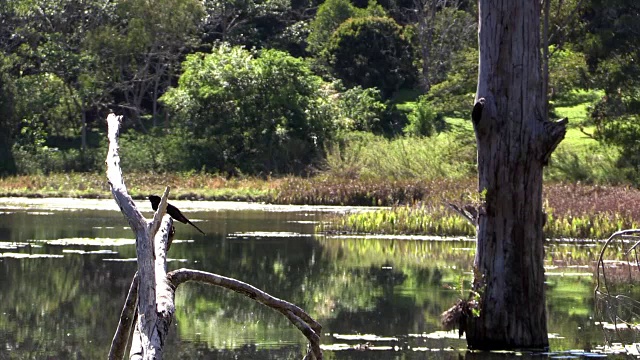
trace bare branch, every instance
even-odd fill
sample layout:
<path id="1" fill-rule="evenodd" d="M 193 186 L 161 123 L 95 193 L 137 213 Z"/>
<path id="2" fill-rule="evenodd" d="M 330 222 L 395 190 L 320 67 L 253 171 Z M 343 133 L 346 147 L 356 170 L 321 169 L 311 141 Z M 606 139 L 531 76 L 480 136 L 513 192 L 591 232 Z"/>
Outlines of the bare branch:
<path id="1" fill-rule="evenodd" d="M 132 229 L 136 233 L 136 237 L 142 233 L 146 233 L 146 221 L 142 215 L 137 209 L 133 200 L 127 191 L 121 171 L 120 164 L 118 139 L 120 126 L 122 120 L 122 116 L 117 116 L 112 113 L 107 116 L 109 147 L 106 161 L 107 169 L 107 176 L 112 193 L 116 202 L 127 219 Z"/>
<path id="2" fill-rule="evenodd" d="M 321 331 L 321 325 L 312 318 L 303 310 L 295 305 L 275 297 L 251 285 L 245 283 L 238 280 L 211 273 L 196 270 L 184 269 L 179 269 L 166 274 L 174 289 L 184 282 L 195 281 L 205 283 L 222 287 L 233 290 L 282 313 L 306 336 L 310 343 L 312 353 L 318 360 L 322 360 L 322 352 L 319 346 L 319 339 Z"/>
<path id="3" fill-rule="evenodd" d="M 157 232 L 160 226 L 162 220 L 166 212 L 168 195 L 170 190 L 170 186 L 167 186 L 159 204 L 157 210 L 154 214 L 153 222 L 150 225 L 150 235 L 155 238 Z"/>
<path id="4" fill-rule="evenodd" d="M 169 215 L 164 215 L 161 227 L 155 238 L 155 252 L 156 298 L 157 313 L 164 318 L 169 318 L 169 324 L 175 310 L 173 297 L 174 293 L 167 279 L 166 266 L 167 248 L 172 236 L 173 220 Z"/>
<path id="5" fill-rule="evenodd" d="M 154 251 L 149 231 L 151 227 L 136 206 L 128 192 L 122 176 L 120 165 L 118 137 L 122 117 L 110 113 L 107 118 L 109 146 L 106 162 L 107 166 L 107 175 L 114 199 L 127 219 L 136 236 L 136 248 L 139 279 L 138 294 L 138 321 L 136 326 L 139 330 L 142 353 L 145 359 L 155 358 L 157 348 L 152 342 L 150 337 L 153 333 L 153 328 L 156 323 L 157 316 L 155 302 L 155 288 Z M 134 335 L 132 346 L 137 340 Z"/>
<path id="6" fill-rule="evenodd" d="M 600 292 L 600 269 L 602 269 L 602 275 L 606 287 L 606 278 L 604 260 L 604 255 L 605 251 L 608 246 L 616 237 L 636 234 L 640 234 L 640 229 L 628 229 L 615 232 L 609 237 L 603 246 L 598 257 L 596 271 L 596 286 L 594 291 L 596 294 Z M 629 252 L 637 247 L 638 243 L 635 243 L 629 250 Z M 609 295 L 608 288 L 607 289 L 607 295 Z"/>
<path id="7" fill-rule="evenodd" d="M 136 308 L 139 278 L 137 273 L 137 271 L 132 280 L 121 314 L 117 329 L 113 339 L 108 357 L 109 360 L 122 360 L 124 356 L 136 315 Z"/>

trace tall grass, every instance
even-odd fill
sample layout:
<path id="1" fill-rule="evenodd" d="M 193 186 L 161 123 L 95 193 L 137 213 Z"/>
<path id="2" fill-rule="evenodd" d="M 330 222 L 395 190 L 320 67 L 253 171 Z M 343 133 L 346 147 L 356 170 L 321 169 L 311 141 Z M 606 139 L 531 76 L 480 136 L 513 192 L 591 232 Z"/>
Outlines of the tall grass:
<path id="1" fill-rule="evenodd" d="M 124 174 L 129 192 L 134 198 L 144 198 L 147 194 L 161 193 L 167 185 L 171 187 L 171 197 L 182 199 L 265 201 L 273 201 L 275 190 L 283 180 L 279 179 L 237 178 L 229 179 L 214 174 L 198 173 L 177 173 L 165 174 L 137 173 Z M 0 196 L 59 197 L 110 198 L 111 194 L 106 177 L 103 173 L 55 173 L 46 175 L 13 176 L 0 178 Z"/>
<path id="2" fill-rule="evenodd" d="M 451 236 L 474 236 L 475 228 L 466 220 L 460 216 L 449 211 L 442 205 L 424 203 L 414 206 L 398 206 L 388 209 L 355 213 L 340 217 L 336 217 L 334 221 L 325 223 L 319 227 L 319 231 L 336 232 L 388 234 L 409 234 Z"/>
<path id="3" fill-rule="evenodd" d="M 391 140 L 368 133 L 351 133 L 335 143 L 328 151 L 326 162 L 326 175 L 331 177 L 353 179 L 386 179 L 393 180 L 416 179 L 462 179 L 467 178 L 475 173 L 475 164 L 476 158 L 474 138 L 462 137 L 454 132 L 438 134 L 428 138 L 418 137 L 404 137 Z"/>

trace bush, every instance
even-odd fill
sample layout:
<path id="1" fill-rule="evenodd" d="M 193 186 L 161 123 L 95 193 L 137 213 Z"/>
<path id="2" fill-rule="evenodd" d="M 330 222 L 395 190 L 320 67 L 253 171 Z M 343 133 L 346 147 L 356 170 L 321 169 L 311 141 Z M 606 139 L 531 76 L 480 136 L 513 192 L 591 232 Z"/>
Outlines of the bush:
<path id="1" fill-rule="evenodd" d="M 335 108 L 335 120 L 339 130 L 350 131 L 372 131 L 379 128 L 386 109 L 385 104 L 380 101 L 380 91 L 374 88 L 364 89 L 358 86 L 355 87 L 334 95 L 337 100 L 334 104 Z"/>
<path id="2" fill-rule="evenodd" d="M 583 53 L 571 51 L 567 49 L 563 49 L 555 51 L 551 46 L 550 53 L 552 54 L 549 60 L 549 86 L 551 99 L 555 99 L 558 97 L 563 98 L 571 95 L 571 90 L 585 87 L 588 72 L 585 56 Z"/>
<path id="3" fill-rule="evenodd" d="M 332 133 L 332 112 L 322 91 L 324 84 L 318 76 L 312 74 L 307 64 L 302 60 L 277 50 L 265 50 L 253 53 L 238 47 L 222 45 L 210 54 L 190 54 L 183 64 L 183 73 L 179 80 L 179 87 L 171 89 L 161 98 L 189 143 L 182 156 L 189 157 L 196 168 L 231 173 L 259 174 L 304 172 L 322 155 L 325 141 Z"/>
<path id="4" fill-rule="evenodd" d="M 310 32 L 307 39 L 308 49 L 311 53 L 318 54 L 322 51 L 333 33 L 342 23 L 356 14 L 357 10 L 349 0 L 327 0 L 319 6 L 315 17 L 310 24 Z"/>
<path id="5" fill-rule="evenodd" d="M 435 111 L 430 103 L 425 96 L 421 96 L 415 106 L 409 114 L 408 117 L 408 123 L 404 130 L 404 134 L 412 136 L 430 136 L 445 130 L 446 126 L 443 116 Z"/>
<path id="6" fill-rule="evenodd" d="M 587 148 L 581 151 L 576 151 L 566 144 L 561 143 L 558 148 L 552 155 L 549 165 L 545 170 L 545 179 L 555 181 L 574 183 L 608 185 L 616 185 L 626 182 L 626 176 L 625 171 L 616 167 L 616 159 L 619 155 L 619 151 L 614 148 L 595 145 Z"/>
<path id="7" fill-rule="evenodd" d="M 444 81 L 432 86 L 428 94 L 428 98 L 437 112 L 454 117 L 470 118 L 470 113 L 473 106 L 474 95 L 476 90 L 478 65 L 478 50 L 473 48 L 468 48 L 455 54 L 452 63 L 452 68 Z"/>

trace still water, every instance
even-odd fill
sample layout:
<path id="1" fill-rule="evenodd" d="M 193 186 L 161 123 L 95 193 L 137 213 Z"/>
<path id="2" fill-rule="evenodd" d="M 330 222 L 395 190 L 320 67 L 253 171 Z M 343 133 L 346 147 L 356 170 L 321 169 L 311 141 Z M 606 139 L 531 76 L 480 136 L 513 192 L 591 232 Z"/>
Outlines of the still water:
<path id="1" fill-rule="evenodd" d="M 474 244 L 468 239 L 412 238 L 375 238 L 314 235 L 314 227 L 322 218 L 346 208 L 269 206 L 236 203 L 186 202 L 176 201 L 176 205 L 208 235 L 204 236 L 187 225 L 176 223 L 176 239 L 171 247 L 169 269 L 188 267 L 237 278 L 302 307 L 324 326 L 322 340 L 326 359 L 439 359 L 478 358 L 479 354 L 465 353 L 465 339 L 459 339 L 456 332 L 441 332 L 440 314 L 468 291 Z M 136 267 L 133 234 L 113 200 L 31 199 L 0 199 L 0 359 L 105 359 L 129 284 Z M 176 294 L 176 318 L 165 349 L 167 359 L 300 359 L 306 343 L 304 337 L 281 315 L 230 291 L 191 283 L 181 285 Z M 594 263 L 600 244 L 553 242 L 547 248 L 548 303 L 551 356 L 594 356 L 603 351 L 611 338 L 600 323 L 594 300 Z M 150 217 L 150 205 L 139 201 L 140 208 Z M 510 358 L 515 354 L 497 354 L 498 358 Z"/>

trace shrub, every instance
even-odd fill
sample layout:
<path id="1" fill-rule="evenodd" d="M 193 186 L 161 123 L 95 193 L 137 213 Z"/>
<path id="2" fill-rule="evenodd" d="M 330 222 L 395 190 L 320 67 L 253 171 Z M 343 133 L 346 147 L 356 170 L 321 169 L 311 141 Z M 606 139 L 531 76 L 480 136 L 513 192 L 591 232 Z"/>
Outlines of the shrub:
<path id="1" fill-rule="evenodd" d="M 435 111 L 430 103 L 425 96 L 421 96 L 412 110 L 408 115 L 408 124 L 404 129 L 405 135 L 418 136 L 430 136 L 444 130 L 446 126 L 443 116 Z"/>
<path id="2" fill-rule="evenodd" d="M 552 99 L 559 97 L 563 97 L 567 95 L 571 95 L 571 90 L 577 88 L 583 88 L 586 82 L 587 74 L 587 66 L 585 56 L 583 53 L 572 51 L 568 49 L 562 49 L 554 51 L 553 47 L 550 48 L 551 56 L 549 60 L 549 83 L 550 95 Z"/>
<path id="3" fill-rule="evenodd" d="M 447 75 L 445 80 L 432 86 L 428 94 L 428 98 L 431 102 L 435 110 L 443 114 L 463 118 L 469 118 L 473 102 L 477 84 L 478 50 L 473 48 L 468 48 L 455 54 L 452 63 L 452 68 Z"/>
<path id="4" fill-rule="evenodd" d="M 332 132 L 332 114 L 322 91 L 324 82 L 317 76 L 312 74 L 307 64 L 302 60 L 277 50 L 265 50 L 253 53 L 238 47 L 222 45 L 210 54 L 197 54 L 189 55 L 183 65 L 184 72 L 180 78 L 178 87 L 171 89 L 161 98 L 189 143 L 183 155 L 190 158 L 196 169 L 206 168 L 210 170 L 230 173 L 261 174 L 293 172 L 303 172 L 322 155 L 325 140 Z"/>
<path id="5" fill-rule="evenodd" d="M 326 165 L 327 173 L 337 178 L 385 179 L 391 180 L 410 179 L 465 179 L 474 174 L 476 157 L 473 139 L 464 140 L 453 133 L 445 133 L 429 138 L 398 138 L 391 140 L 371 134 L 354 132 L 346 134 L 332 145 L 328 151 Z"/>
<path id="6" fill-rule="evenodd" d="M 334 116 L 338 129 L 348 131 L 372 131 L 380 126 L 386 108 L 385 104 L 380 101 L 380 91 L 374 88 L 364 89 L 358 86 L 339 93 L 335 94 L 336 101 L 334 105 L 335 107 L 335 112 Z"/>

